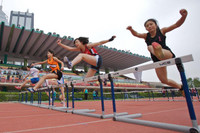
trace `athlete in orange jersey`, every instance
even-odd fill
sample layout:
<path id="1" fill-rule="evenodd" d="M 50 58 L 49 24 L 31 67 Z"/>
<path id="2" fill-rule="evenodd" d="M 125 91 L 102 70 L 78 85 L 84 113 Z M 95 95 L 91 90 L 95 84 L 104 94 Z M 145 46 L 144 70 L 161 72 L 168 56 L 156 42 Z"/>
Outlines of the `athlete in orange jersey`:
<path id="1" fill-rule="evenodd" d="M 62 64 L 61 65 L 61 70 L 64 70 L 64 63 L 58 59 L 59 58 L 54 57 L 54 55 L 53 51 L 49 50 L 48 49 L 47 55 L 48 59 L 44 61 L 40 62 L 39 62 L 32 64 L 32 66 L 41 64 L 45 64 L 45 63 L 49 64 L 51 71 L 51 73 L 46 75 L 42 76 L 38 83 L 36 84 L 32 91 L 33 91 L 33 92 L 37 90 L 46 79 L 57 79 L 58 84 L 62 84 L 62 86 L 60 87 L 62 95 L 63 103 L 65 103 L 64 100 L 65 100 L 64 89 L 64 81 L 62 71 L 61 73 L 59 65 L 58 63 Z M 65 106 L 65 104 L 62 105 Z"/>

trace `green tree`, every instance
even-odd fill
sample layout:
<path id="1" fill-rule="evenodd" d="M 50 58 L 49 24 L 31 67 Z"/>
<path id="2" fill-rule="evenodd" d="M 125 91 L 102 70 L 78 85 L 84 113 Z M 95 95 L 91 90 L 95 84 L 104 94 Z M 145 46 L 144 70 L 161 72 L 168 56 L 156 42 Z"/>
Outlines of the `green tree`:
<path id="1" fill-rule="evenodd" d="M 199 78 L 195 78 L 191 79 L 193 78 L 188 78 L 187 80 L 189 88 L 198 87 L 200 87 L 200 79 Z"/>
<path id="2" fill-rule="evenodd" d="M 200 87 L 200 82 L 199 78 L 195 78 L 193 79 L 194 87 Z"/>

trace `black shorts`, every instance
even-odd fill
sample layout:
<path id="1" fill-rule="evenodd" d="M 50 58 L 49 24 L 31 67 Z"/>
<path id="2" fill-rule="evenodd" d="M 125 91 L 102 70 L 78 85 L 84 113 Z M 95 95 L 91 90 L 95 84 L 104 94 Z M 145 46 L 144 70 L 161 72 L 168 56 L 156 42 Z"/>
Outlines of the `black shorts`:
<path id="1" fill-rule="evenodd" d="M 100 55 L 95 55 L 96 59 L 97 59 L 97 63 L 96 66 L 91 65 L 91 67 L 89 68 L 96 70 L 97 72 L 100 68 L 102 64 L 102 59 Z"/>
<path id="2" fill-rule="evenodd" d="M 63 74 L 62 73 L 62 72 L 58 70 L 56 71 L 51 72 L 54 73 L 59 77 L 56 79 L 60 80 L 61 79 Z"/>
<path id="3" fill-rule="evenodd" d="M 152 62 L 156 62 L 160 61 L 156 56 L 151 53 L 151 59 L 154 61 Z M 170 48 L 166 47 L 168 48 L 162 48 L 168 50 L 172 53 L 172 58 L 175 58 L 176 57 L 174 53 L 172 52 Z"/>

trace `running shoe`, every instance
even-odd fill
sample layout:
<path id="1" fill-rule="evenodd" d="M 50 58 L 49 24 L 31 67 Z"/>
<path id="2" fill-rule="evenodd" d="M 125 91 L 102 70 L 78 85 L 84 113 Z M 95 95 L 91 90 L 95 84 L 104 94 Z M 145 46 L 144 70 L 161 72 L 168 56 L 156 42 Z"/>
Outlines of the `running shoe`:
<path id="1" fill-rule="evenodd" d="M 153 42 L 152 44 L 155 54 L 156 57 L 160 59 L 164 59 L 164 54 L 162 50 L 162 46 L 158 43 L 157 42 Z"/>
<path id="2" fill-rule="evenodd" d="M 71 69 L 72 68 L 72 64 L 66 56 L 64 58 L 64 62 L 66 63 L 68 68 Z"/>
<path id="3" fill-rule="evenodd" d="M 15 86 L 16 89 L 21 90 L 21 87 L 19 86 Z"/>

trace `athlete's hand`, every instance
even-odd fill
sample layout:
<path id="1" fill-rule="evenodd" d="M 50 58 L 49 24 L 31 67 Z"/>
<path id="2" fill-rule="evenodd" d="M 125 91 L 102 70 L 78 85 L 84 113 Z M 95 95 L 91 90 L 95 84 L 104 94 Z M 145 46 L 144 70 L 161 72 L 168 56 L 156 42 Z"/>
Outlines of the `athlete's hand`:
<path id="1" fill-rule="evenodd" d="M 127 29 L 127 30 L 131 30 L 132 28 L 132 26 L 128 26 Z"/>
<path id="2" fill-rule="evenodd" d="M 113 36 L 108 40 L 109 42 L 114 40 L 116 37 L 117 36 Z"/>
<path id="3" fill-rule="evenodd" d="M 64 67 L 61 67 L 61 70 L 64 70 Z"/>
<path id="4" fill-rule="evenodd" d="M 185 9 L 181 9 L 180 12 L 181 15 L 185 17 L 187 16 L 187 10 Z"/>

